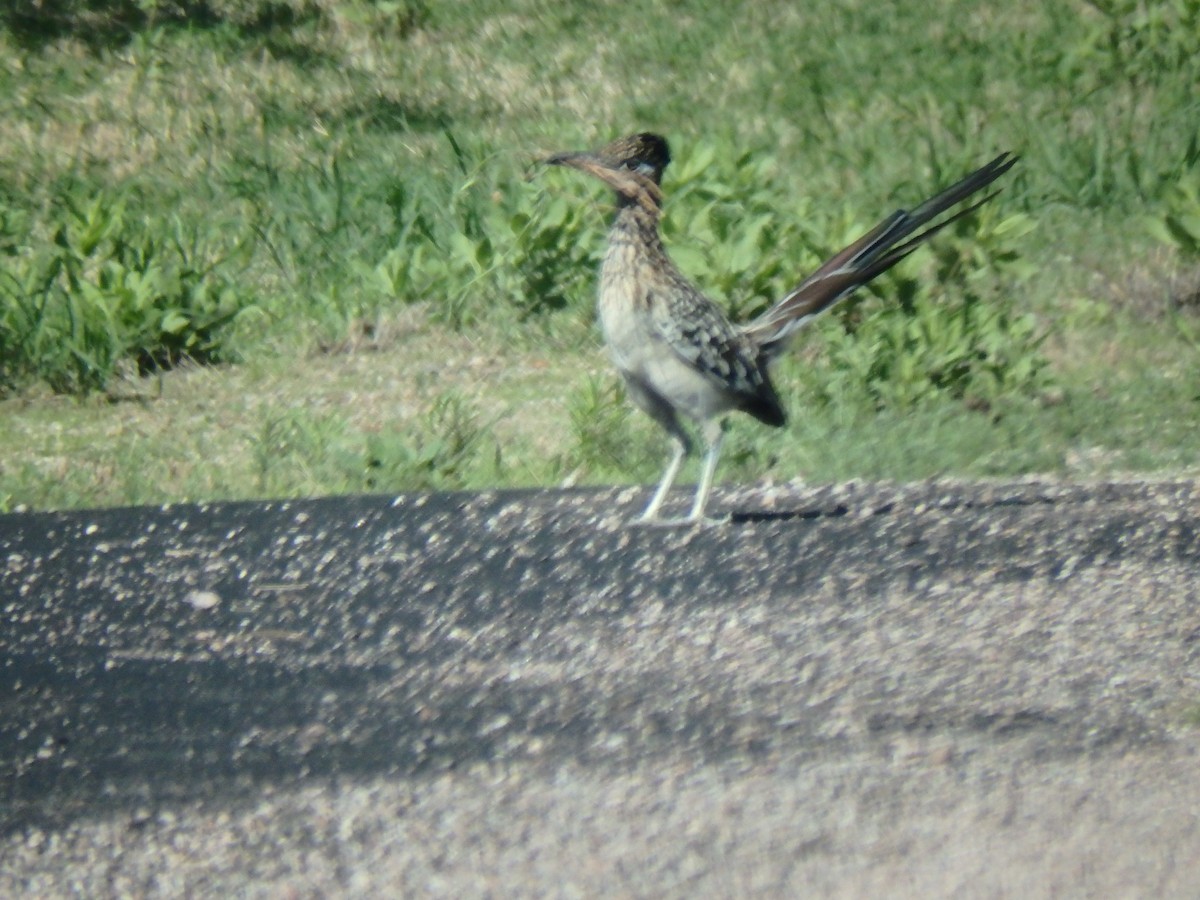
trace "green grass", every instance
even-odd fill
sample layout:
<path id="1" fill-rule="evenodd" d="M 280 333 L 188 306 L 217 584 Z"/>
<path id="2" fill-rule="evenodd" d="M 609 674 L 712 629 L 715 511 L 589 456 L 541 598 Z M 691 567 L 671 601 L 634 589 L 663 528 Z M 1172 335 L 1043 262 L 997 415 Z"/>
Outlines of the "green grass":
<path id="1" fill-rule="evenodd" d="M 793 418 L 783 433 L 733 419 L 723 480 L 873 478 L 1195 472 L 1200 391 L 1200 0 L 1097 0 L 1091 3 L 845 2 L 818 7 L 774 2 L 715 8 L 698 0 L 601 4 L 218 0 L 201 5 L 165 0 L 50 0 L 0 21 L 0 509 L 384 490 L 654 480 L 662 460 L 662 436 L 626 407 L 598 348 L 591 309 L 609 202 L 597 185 L 560 170 L 526 178 L 535 156 L 647 128 L 668 134 L 677 158 L 667 176 L 666 240 L 683 268 L 737 316 L 748 316 L 887 211 L 916 201 L 1004 148 L 1023 157 L 993 205 L 808 334 L 777 375 Z"/>

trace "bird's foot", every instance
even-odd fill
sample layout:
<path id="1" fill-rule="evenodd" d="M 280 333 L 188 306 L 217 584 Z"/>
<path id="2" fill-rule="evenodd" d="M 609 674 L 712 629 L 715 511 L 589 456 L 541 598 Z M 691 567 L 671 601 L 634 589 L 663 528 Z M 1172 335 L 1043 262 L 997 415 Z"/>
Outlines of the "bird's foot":
<path id="1" fill-rule="evenodd" d="M 630 524 L 636 526 L 663 528 L 710 527 L 729 525 L 731 517 L 727 515 L 714 517 L 708 516 L 688 516 L 663 518 L 656 516 L 649 517 L 644 515 L 631 521 Z"/>

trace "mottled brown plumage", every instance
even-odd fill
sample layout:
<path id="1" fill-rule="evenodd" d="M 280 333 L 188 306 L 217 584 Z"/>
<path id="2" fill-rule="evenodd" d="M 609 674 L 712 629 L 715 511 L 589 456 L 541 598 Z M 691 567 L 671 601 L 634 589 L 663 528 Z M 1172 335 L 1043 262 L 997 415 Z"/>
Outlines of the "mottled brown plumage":
<path id="1" fill-rule="evenodd" d="M 769 426 L 783 426 L 787 417 L 770 379 L 768 365 L 786 346 L 789 338 L 815 316 L 911 253 L 933 234 L 990 199 L 988 195 L 913 237 L 914 232 L 992 183 L 1015 163 L 1016 158 L 1005 153 L 912 211 L 898 211 L 836 255 L 759 318 L 739 327 L 685 278 L 665 252 L 658 229 L 662 203 L 661 178 L 671 158 L 666 140 L 658 135 L 643 133 L 616 140 L 598 151 L 556 154 L 542 162 L 576 168 L 602 180 L 616 192 L 617 209 L 600 275 L 599 318 L 607 346 L 634 402 L 670 433 L 676 447 L 659 486 L 641 519 L 658 522 L 659 510 L 692 443 L 680 419 L 696 422 L 707 447 L 702 475 L 689 516 L 675 522 L 701 522 L 720 452 L 723 415 L 734 410 L 746 412 Z"/>

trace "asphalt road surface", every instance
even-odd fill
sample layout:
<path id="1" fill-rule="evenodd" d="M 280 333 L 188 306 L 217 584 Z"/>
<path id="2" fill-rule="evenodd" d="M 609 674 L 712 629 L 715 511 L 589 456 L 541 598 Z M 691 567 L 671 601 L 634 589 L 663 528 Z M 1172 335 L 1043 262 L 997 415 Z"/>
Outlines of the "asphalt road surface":
<path id="1" fill-rule="evenodd" d="M 1001 484 L 852 485 L 717 492 L 711 509 L 735 512 L 729 525 L 686 530 L 628 526 L 644 491 L 517 492 L 366 497 L 0 516 L 0 896 L 479 896 L 1198 897 L 1200 889 L 1200 485 L 1190 482 L 1065 485 L 1033 481 Z"/>

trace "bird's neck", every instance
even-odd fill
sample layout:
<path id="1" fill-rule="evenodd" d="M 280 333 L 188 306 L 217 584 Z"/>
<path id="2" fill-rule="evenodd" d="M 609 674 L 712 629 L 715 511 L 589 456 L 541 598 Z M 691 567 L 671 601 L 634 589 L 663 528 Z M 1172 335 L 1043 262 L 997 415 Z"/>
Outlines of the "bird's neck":
<path id="1" fill-rule="evenodd" d="M 661 215 L 661 193 L 654 197 L 647 192 L 640 192 L 636 197 L 618 193 L 618 207 L 610 232 L 610 239 L 625 242 L 632 242 L 650 250 L 661 251 L 661 240 L 659 232 L 659 223 Z"/>

